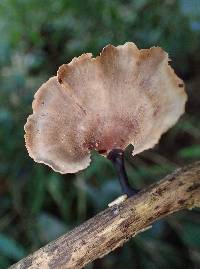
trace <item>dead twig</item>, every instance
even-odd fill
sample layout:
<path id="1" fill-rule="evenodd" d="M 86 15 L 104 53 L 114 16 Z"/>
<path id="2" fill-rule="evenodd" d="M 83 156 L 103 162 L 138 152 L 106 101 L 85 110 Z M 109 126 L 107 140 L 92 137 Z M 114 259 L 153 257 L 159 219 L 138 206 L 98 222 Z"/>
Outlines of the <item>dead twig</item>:
<path id="1" fill-rule="evenodd" d="M 38 268 L 47 269 L 54 269 L 81 268 L 96 259 L 102 257 L 122 245 L 132 237 L 145 230 L 155 221 L 177 211 L 184 209 L 190 209 L 194 207 L 200 207 L 200 161 L 189 166 L 179 169 L 162 180 L 140 192 L 135 196 L 126 200 L 118 205 L 114 205 L 95 216 L 81 225 L 52 242 L 10 267 L 10 269 L 34 269 Z"/>

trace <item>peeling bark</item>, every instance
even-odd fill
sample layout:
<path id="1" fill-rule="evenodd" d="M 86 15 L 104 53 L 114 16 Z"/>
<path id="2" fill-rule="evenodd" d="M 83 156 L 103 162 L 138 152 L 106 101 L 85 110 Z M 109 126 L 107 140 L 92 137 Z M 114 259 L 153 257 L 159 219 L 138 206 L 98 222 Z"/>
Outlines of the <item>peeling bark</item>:
<path id="1" fill-rule="evenodd" d="M 131 238 L 147 229 L 157 220 L 182 209 L 191 209 L 195 207 L 200 207 L 200 161 L 189 166 L 179 169 L 164 178 L 164 179 L 140 192 L 135 196 L 126 200 L 119 204 L 106 209 L 81 225 L 52 242 L 10 267 L 10 269 L 35 269 L 39 268 L 46 269 L 57 269 L 82 268 L 87 264 L 98 258 L 102 257 L 122 245 Z"/>

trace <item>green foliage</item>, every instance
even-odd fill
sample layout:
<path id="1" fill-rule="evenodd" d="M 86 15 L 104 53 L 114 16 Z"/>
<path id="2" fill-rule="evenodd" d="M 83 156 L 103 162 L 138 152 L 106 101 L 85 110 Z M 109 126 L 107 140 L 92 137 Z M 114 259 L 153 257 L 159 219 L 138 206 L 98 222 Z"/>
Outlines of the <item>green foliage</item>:
<path id="1" fill-rule="evenodd" d="M 25 251 L 23 247 L 12 239 L 7 236 L 0 234 L 0 249 L 1 253 L 10 258 L 15 259 L 20 259 L 24 257 L 26 252 Z"/>
<path id="2" fill-rule="evenodd" d="M 200 145 L 198 145 L 194 146 L 186 147 L 184 148 L 179 151 L 179 156 L 183 158 L 192 158 L 190 159 L 195 158 L 193 159 L 198 158 L 200 158 Z"/>
<path id="3" fill-rule="evenodd" d="M 156 148 L 143 153 L 133 158 L 129 157 L 130 150 L 127 149 L 126 167 L 133 184 L 140 188 L 157 180 L 178 166 L 197 160 L 200 156 L 200 123 L 199 119 L 200 107 L 200 99 L 198 91 L 200 82 L 197 71 L 200 67 L 199 47 L 200 43 L 200 5 L 198 0 L 134 0 L 121 1 L 117 0 L 75 0 L 71 1 L 65 0 L 56 1 L 52 0 L 1 0 L 0 5 L 0 31 L 1 35 L 0 50 L 0 185 L 0 268 L 4 268 L 68 230 L 105 208 L 109 202 L 120 194 L 120 189 L 113 168 L 108 160 L 93 153 L 91 167 L 76 175 L 60 175 L 54 172 L 47 167 L 35 163 L 29 158 L 24 145 L 24 134 L 23 127 L 30 112 L 34 91 L 49 77 L 55 74 L 59 66 L 84 52 L 91 52 L 95 55 L 101 51 L 102 47 L 109 43 L 116 45 L 129 41 L 133 41 L 140 47 L 147 47 L 160 44 L 169 54 L 177 73 L 186 81 L 189 98 L 187 112 L 177 125 L 164 135 Z M 155 224 L 152 229 L 132 240 L 122 248 L 109 255 L 103 259 L 92 264 L 88 268 L 127 268 L 199 268 L 200 264 L 198 252 L 200 246 L 199 211 L 186 212 Z"/>

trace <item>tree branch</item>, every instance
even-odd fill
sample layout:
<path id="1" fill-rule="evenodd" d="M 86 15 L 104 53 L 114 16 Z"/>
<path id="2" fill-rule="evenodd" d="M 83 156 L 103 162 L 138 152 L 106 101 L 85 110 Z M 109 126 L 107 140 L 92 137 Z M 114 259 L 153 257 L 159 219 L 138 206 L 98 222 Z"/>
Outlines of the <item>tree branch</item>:
<path id="1" fill-rule="evenodd" d="M 194 207 L 200 207 L 200 161 L 189 166 L 179 169 L 169 175 L 159 182 L 151 186 L 140 192 L 135 196 L 126 200 L 118 205 L 114 205 L 95 216 L 81 225 L 52 242 L 10 267 L 10 269 L 34 269 L 38 268 L 47 269 L 58 269 L 81 268 L 96 259 L 102 257 L 122 245 L 132 237 L 145 230 L 155 221 L 175 212 L 186 208 L 190 209 Z"/>

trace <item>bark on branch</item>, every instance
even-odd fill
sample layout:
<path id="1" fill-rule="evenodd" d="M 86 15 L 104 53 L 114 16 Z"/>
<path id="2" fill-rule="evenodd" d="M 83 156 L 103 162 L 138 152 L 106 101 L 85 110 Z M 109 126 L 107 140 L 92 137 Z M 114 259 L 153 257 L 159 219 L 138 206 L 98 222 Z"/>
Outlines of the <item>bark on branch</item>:
<path id="1" fill-rule="evenodd" d="M 140 192 L 135 196 L 126 200 L 119 205 L 115 205 L 105 210 L 71 231 L 52 242 L 10 267 L 10 269 L 34 269 L 38 268 L 47 269 L 52 269 L 81 268 L 96 259 L 102 257 L 122 245 L 132 237 L 143 231 L 147 228 L 155 221 L 177 211 L 184 209 L 190 209 L 194 207 L 200 207 L 200 161 L 189 166 L 179 169 L 169 175 L 159 182 L 151 186 Z"/>

